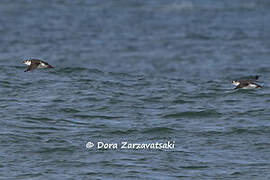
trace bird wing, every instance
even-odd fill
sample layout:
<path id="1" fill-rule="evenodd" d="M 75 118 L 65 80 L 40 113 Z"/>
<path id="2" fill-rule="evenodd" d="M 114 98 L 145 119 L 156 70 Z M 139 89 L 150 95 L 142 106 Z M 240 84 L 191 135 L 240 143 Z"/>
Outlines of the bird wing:
<path id="1" fill-rule="evenodd" d="M 47 62 L 43 61 L 40 60 L 40 62 L 46 65 L 49 65 Z"/>
<path id="2" fill-rule="evenodd" d="M 242 82 L 237 86 L 234 88 L 237 89 L 245 87 L 249 85 L 249 82 Z"/>
<path id="3" fill-rule="evenodd" d="M 257 81 L 259 78 L 259 76 L 257 75 L 247 80 L 245 80 L 243 81 L 253 82 Z"/>
<path id="4" fill-rule="evenodd" d="M 23 71 L 25 72 L 30 71 L 37 68 L 40 63 L 38 62 L 33 62 L 28 66 L 27 70 Z"/>
<path id="5" fill-rule="evenodd" d="M 262 86 L 256 83 L 252 83 L 257 87 L 255 88 L 262 88 Z"/>
<path id="6" fill-rule="evenodd" d="M 242 83 L 243 82 L 251 82 L 251 83 L 255 82 L 259 79 L 259 75 L 257 75 L 248 79 L 242 79 L 236 80 Z"/>
<path id="7" fill-rule="evenodd" d="M 256 80 L 260 79 L 259 78 L 259 75 L 257 75 L 253 78 Z"/>
<path id="8" fill-rule="evenodd" d="M 47 68 L 55 68 L 48 63 L 43 61 L 42 61 L 41 62 L 46 65 L 47 65 Z"/>

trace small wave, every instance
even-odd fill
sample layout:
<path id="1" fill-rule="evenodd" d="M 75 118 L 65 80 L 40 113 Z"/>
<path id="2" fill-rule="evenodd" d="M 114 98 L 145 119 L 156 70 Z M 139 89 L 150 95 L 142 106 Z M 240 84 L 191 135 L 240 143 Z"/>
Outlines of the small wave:
<path id="1" fill-rule="evenodd" d="M 194 9 L 194 4 L 192 2 L 188 1 L 183 1 L 181 2 L 175 3 L 177 2 L 175 2 L 167 5 L 163 7 L 163 9 L 168 11 L 177 10 L 177 11 L 182 10 L 190 10 Z"/>
<path id="2" fill-rule="evenodd" d="M 92 73 L 96 73 L 100 74 L 99 73 L 103 74 L 104 72 L 100 70 L 96 69 L 92 69 L 80 67 L 66 67 L 64 68 L 59 68 L 58 71 L 53 72 L 56 73 L 72 73 L 85 72 Z"/>
<path id="3" fill-rule="evenodd" d="M 73 115 L 74 118 L 87 119 L 117 119 L 122 118 L 124 117 L 109 116 L 102 115 L 104 116 L 100 115 L 83 115 L 77 114 L 79 115 Z"/>
<path id="4" fill-rule="evenodd" d="M 209 166 L 182 166 L 179 168 L 188 169 L 200 169 L 209 168 Z"/>
<path id="5" fill-rule="evenodd" d="M 174 129 L 165 127 L 156 127 L 154 128 L 148 128 L 143 130 L 142 133 L 152 133 L 150 134 L 154 133 L 153 134 L 159 133 L 157 134 L 169 133 L 173 133 L 174 131 Z"/>
<path id="6" fill-rule="evenodd" d="M 122 78 L 129 78 L 127 79 L 134 78 L 142 78 L 142 76 L 134 75 L 128 73 L 118 72 L 111 72 L 107 73 L 111 76 L 114 76 Z"/>
<path id="7" fill-rule="evenodd" d="M 124 130 L 120 129 L 122 130 L 118 130 L 106 131 L 106 133 L 114 135 L 125 135 L 126 136 L 127 135 L 134 134 L 139 131 L 135 130 L 137 129 L 132 129 Z"/>
<path id="8" fill-rule="evenodd" d="M 180 104 L 193 103 L 195 103 L 195 101 L 188 101 L 179 99 L 175 99 L 177 100 L 172 101 L 173 103 Z"/>
<path id="9" fill-rule="evenodd" d="M 257 8 L 261 6 L 264 7 L 266 6 L 260 3 L 250 2 L 245 1 L 237 3 L 231 3 L 226 1 L 222 1 L 218 2 L 218 1 L 212 3 L 198 2 L 184 1 L 180 1 L 178 2 L 174 2 L 166 5 L 160 8 L 161 9 L 167 11 L 185 11 L 204 10 L 230 10 L 228 11 L 235 10 L 252 10 Z"/>
<path id="10" fill-rule="evenodd" d="M 3 86 L 8 86 L 8 88 L 11 83 L 12 82 L 8 81 L 2 80 L 4 81 L 0 81 L 0 85 Z"/>
<path id="11" fill-rule="evenodd" d="M 188 33 L 187 33 L 185 37 L 188 39 L 204 40 L 210 40 L 214 38 L 214 37 L 207 35 L 203 33 L 194 33 L 190 32 Z"/>
<path id="12" fill-rule="evenodd" d="M 63 108 L 59 110 L 61 111 L 59 112 L 70 113 L 79 113 L 80 111 L 73 108 Z"/>
<path id="13" fill-rule="evenodd" d="M 217 117 L 221 116 L 221 113 L 216 112 L 218 111 L 212 110 L 207 110 L 205 111 L 189 111 L 177 113 L 173 113 L 169 114 L 163 116 L 163 118 L 181 118 L 179 117 L 193 118 L 210 117 Z"/>
<path id="14" fill-rule="evenodd" d="M 250 127 L 246 127 L 240 128 L 242 127 L 238 127 L 236 128 L 232 128 L 230 132 L 227 133 L 232 134 L 248 134 L 261 135 L 269 133 L 269 127 L 262 128 L 264 127 L 258 128 Z"/>

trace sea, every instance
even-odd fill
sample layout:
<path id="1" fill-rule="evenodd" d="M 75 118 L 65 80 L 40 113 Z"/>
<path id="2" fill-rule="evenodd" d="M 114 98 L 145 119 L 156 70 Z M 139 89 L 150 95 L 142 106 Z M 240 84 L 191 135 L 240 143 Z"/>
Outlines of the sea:
<path id="1" fill-rule="evenodd" d="M 51 179 L 89 180 L 176 180 L 180 179 L 189 180 L 265 180 L 270 179 L 270 63 L 270 0 L 98 0 L 16 0 L 0 0 L 0 180 L 36 180 Z M 260 76 L 257 82 L 263 89 L 233 89 L 232 80 L 251 78 L 256 75 Z M 21 63 L 27 59 L 42 59 L 56 68 L 50 69 L 37 69 L 26 73 L 27 66 Z"/>

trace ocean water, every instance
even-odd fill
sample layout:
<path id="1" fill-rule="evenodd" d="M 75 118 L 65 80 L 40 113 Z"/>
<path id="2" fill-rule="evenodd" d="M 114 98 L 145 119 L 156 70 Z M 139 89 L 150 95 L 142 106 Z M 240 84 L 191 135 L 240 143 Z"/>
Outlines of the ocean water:
<path id="1" fill-rule="evenodd" d="M 146 179 L 151 180 L 202 179 L 270 179 L 270 155 L 270 92 L 269 88 L 270 76 L 269 60 L 270 54 L 270 4 L 268 0 L 240 0 L 236 1 L 196 0 L 151 0 L 147 1 L 129 0 L 110 1 L 102 0 L 73 1 L 55 0 L 40 1 L 24 0 L 19 1 L 3 0 L 0 3 L 0 94 L 0 179 L 34 179 Z M 234 90 L 231 81 L 235 79 L 249 77 L 255 75 L 261 75 L 258 83 L 264 88 L 252 90 Z M 23 72 L 27 68 L 21 61 L 28 58 L 40 58 L 57 68 Z M 153 143 L 169 143 L 169 148 L 156 148 Z M 125 142 L 135 147 L 122 149 L 121 145 Z M 149 145 L 153 148 L 140 148 L 134 143 Z"/>

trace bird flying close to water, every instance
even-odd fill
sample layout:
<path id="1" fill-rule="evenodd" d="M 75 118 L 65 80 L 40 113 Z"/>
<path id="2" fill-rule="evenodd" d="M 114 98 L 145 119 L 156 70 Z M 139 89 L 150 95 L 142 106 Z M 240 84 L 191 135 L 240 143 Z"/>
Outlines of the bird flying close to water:
<path id="1" fill-rule="evenodd" d="M 30 71 L 35 69 L 44 68 L 55 68 L 49 64 L 48 63 L 38 59 L 30 59 L 28 60 L 24 60 L 23 63 L 24 64 L 28 65 L 28 67 L 24 72 Z"/>
<path id="2" fill-rule="evenodd" d="M 232 84 L 236 86 L 235 89 L 249 89 L 258 88 L 262 88 L 262 86 L 255 83 L 255 80 L 256 82 L 259 78 L 259 77 L 257 74 L 255 77 L 250 79 L 244 80 L 234 80 L 233 79 Z"/>

